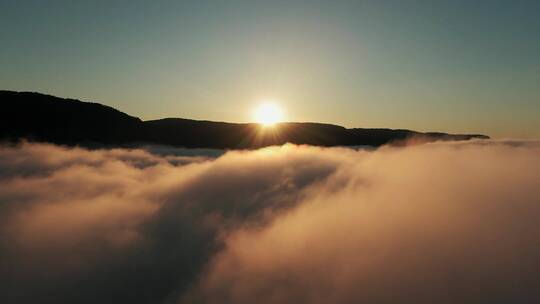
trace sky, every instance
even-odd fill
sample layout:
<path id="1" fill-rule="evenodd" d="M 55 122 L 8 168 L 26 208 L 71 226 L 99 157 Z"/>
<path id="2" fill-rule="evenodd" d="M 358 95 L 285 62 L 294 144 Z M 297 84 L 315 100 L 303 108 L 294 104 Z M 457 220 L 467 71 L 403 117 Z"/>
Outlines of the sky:
<path id="1" fill-rule="evenodd" d="M 178 117 L 235 122 L 251 122 L 253 110 L 263 99 L 274 99 L 281 105 L 288 121 L 311 121 L 333 123 L 349 127 L 383 127 L 459 133 L 482 133 L 498 138 L 540 138 L 540 1 L 360 1 L 134 1 L 37 1 L 3 0 L 0 4 L 0 89 L 32 91 L 102 103 L 143 119 Z"/>

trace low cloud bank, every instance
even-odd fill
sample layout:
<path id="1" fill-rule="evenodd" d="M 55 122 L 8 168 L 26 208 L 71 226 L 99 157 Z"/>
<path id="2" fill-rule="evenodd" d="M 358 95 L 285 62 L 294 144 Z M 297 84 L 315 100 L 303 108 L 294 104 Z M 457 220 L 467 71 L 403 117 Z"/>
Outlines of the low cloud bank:
<path id="1" fill-rule="evenodd" d="M 233 151 L 217 157 L 189 155 L 164 149 L 111 149 L 91 150 L 28 143 L 0 148 L 0 303 L 97 303 L 434 303 L 481 303 L 540 302 L 540 245 L 537 234 L 540 228 L 540 147 L 537 142 L 483 142 L 437 143 L 399 148 L 385 147 L 372 151 L 287 145 L 252 151 Z"/>

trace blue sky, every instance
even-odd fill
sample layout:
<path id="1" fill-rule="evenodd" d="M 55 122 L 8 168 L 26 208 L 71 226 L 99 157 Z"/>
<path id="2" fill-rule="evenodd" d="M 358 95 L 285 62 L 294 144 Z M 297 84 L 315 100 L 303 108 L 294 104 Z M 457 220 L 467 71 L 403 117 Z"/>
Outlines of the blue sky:
<path id="1" fill-rule="evenodd" d="M 241 122 L 252 120 L 253 109 L 264 98 L 277 99 L 285 111 L 287 120 L 328 122 L 353 127 L 386 127 L 436 131 L 483 133 L 498 137 L 539 138 L 540 131 L 540 1 L 181 1 L 63 1 L 4 1 L 0 2 L 0 89 L 35 91 L 103 103 L 144 119 L 175 117 Z"/>

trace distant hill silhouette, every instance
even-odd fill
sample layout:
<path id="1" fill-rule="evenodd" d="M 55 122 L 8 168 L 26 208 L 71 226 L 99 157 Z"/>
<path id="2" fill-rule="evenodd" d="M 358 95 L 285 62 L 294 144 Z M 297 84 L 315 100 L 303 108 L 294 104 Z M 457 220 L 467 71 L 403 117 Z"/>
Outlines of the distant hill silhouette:
<path id="1" fill-rule="evenodd" d="M 272 128 L 264 128 L 254 123 L 231 123 L 172 118 L 144 121 L 104 105 L 76 100 L 29 92 L 0 91 L 0 140 L 17 140 L 24 139 L 72 145 L 76 144 L 97 143 L 116 145 L 140 142 L 187 147 L 227 149 L 244 148 L 255 148 L 272 145 L 280 145 L 286 143 L 305 144 L 323 146 L 346 146 L 361 145 L 378 146 L 390 143 L 397 143 L 412 139 L 422 141 L 447 140 L 468 140 L 473 138 L 488 139 L 486 135 L 459 135 L 440 133 L 424 133 L 408 130 L 355 128 L 349 129 L 337 125 L 317 123 L 281 123 Z"/>

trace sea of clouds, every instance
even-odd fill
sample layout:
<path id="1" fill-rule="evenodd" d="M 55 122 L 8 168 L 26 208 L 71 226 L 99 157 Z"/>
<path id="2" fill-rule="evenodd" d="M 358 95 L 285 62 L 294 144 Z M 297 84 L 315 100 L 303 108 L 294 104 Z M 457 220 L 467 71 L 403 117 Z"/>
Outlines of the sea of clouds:
<path id="1" fill-rule="evenodd" d="M 160 147 L 136 149 L 88 149 L 29 143 L 0 146 L 0 303 L 383 303 L 540 303 L 540 144 L 536 142 L 508 141 L 474 141 L 379 148 L 373 151 L 288 145 L 252 151 L 231 151 L 221 154 Z"/>

